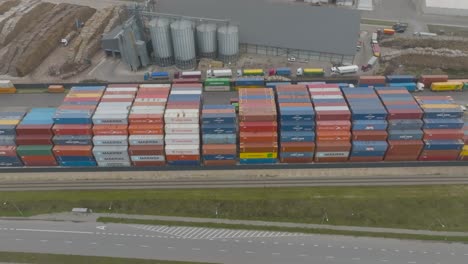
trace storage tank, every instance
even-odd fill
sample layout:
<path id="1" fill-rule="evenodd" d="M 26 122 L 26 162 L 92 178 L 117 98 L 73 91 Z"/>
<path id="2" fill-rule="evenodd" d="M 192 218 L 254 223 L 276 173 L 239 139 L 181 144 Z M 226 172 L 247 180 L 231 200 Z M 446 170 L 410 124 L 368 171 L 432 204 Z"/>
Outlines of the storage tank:
<path id="1" fill-rule="evenodd" d="M 179 20 L 171 23 L 171 29 L 175 61 L 175 65 L 180 69 L 192 69 L 196 67 L 195 37 L 194 32 L 194 27 L 193 23 L 187 20 Z"/>
<path id="2" fill-rule="evenodd" d="M 219 59 L 226 63 L 234 62 L 238 59 L 239 51 L 239 30 L 237 26 L 226 25 L 228 26 L 223 26 L 219 27 L 217 32 L 218 34 Z"/>
<path id="3" fill-rule="evenodd" d="M 203 58 L 216 58 L 217 54 L 217 41 L 216 30 L 217 28 L 215 24 L 200 24 L 197 28 L 197 40 L 198 44 L 199 56 Z"/>
<path id="4" fill-rule="evenodd" d="M 174 64 L 174 57 L 173 53 L 171 36 L 170 25 L 170 20 L 166 18 L 156 18 L 150 21 L 149 26 L 152 42 L 156 64 L 163 67 L 166 67 Z"/>

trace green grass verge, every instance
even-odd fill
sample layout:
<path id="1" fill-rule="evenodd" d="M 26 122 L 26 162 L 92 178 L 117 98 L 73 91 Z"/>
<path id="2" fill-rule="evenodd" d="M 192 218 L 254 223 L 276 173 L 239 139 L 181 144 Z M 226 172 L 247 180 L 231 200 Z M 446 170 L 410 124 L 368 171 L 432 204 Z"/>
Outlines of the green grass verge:
<path id="1" fill-rule="evenodd" d="M 291 188 L 253 188 L 185 189 L 125 190 L 10 191 L 0 192 L 0 216 L 21 216 L 18 209 L 26 216 L 58 212 L 68 212 L 75 207 L 91 208 L 94 212 L 136 214 L 215 218 L 217 210 L 219 218 L 253 220 L 340 225 L 452 231 L 468 231 L 468 185 L 445 185 L 443 186 L 381 186 L 359 187 L 313 187 Z"/>
<path id="2" fill-rule="evenodd" d="M 122 258 L 100 257 L 86 256 L 68 255 L 50 254 L 28 253 L 6 252 L 0 252 L 0 262 L 13 263 L 43 264 L 81 264 L 85 263 L 102 264 L 195 264 L 195 262 L 182 262 L 159 260 L 132 259 Z"/>
<path id="3" fill-rule="evenodd" d="M 464 37 L 468 37 L 468 27 L 464 27 L 450 26 L 441 25 L 427 24 L 429 32 L 439 34 L 440 34 L 442 31 L 444 35 L 453 36 Z"/>
<path id="4" fill-rule="evenodd" d="M 156 225 L 179 226 L 201 227 L 243 230 L 258 230 L 278 232 L 287 232 L 312 234 L 335 235 L 340 235 L 360 237 L 371 237 L 390 238 L 415 240 L 434 241 L 457 242 L 468 243 L 468 237 L 450 236 L 443 236 L 421 235 L 408 234 L 392 233 L 374 232 L 346 231 L 327 229 L 303 228 L 288 227 L 268 226 L 247 225 L 235 224 L 224 224 L 205 222 L 195 222 L 173 221 L 149 220 L 118 218 L 106 217 L 100 217 L 97 222 L 108 223 L 139 224 L 146 225 Z"/>
<path id="5" fill-rule="evenodd" d="M 397 23 L 397 21 L 393 21 L 381 20 L 368 19 L 362 18 L 361 20 L 361 24 L 373 25 L 382 26 L 386 26 L 390 27 Z"/>

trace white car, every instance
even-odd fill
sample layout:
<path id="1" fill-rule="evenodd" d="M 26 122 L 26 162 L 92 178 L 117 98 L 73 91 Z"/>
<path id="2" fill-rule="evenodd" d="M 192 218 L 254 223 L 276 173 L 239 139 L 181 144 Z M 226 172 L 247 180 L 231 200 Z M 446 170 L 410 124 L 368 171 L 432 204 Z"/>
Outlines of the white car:
<path id="1" fill-rule="evenodd" d="M 288 60 L 288 62 L 295 62 L 296 60 L 296 58 L 294 57 L 289 57 Z"/>
<path id="2" fill-rule="evenodd" d="M 467 107 L 462 105 L 460 105 L 461 108 L 464 112 L 467 111 Z M 467 106 L 468 106 L 468 105 L 467 104 Z"/>

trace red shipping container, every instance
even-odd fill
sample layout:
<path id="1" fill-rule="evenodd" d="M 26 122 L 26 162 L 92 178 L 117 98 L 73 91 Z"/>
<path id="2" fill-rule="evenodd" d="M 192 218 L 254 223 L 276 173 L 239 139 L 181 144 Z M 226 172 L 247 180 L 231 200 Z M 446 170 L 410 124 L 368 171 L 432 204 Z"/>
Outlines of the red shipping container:
<path id="1" fill-rule="evenodd" d="M 277 142 L 272 142 L 263 144 L 259 143 L 251 143 L 245 144 L 241 142 L 239 146 L 239 150 L 240 152 L 249 153 L 269 152 L 278 152 L 278 146 Z"/>
<path id="2" fill-rule="evenodd" d="M 93 146 L 89 145 L 84 146 L 80 145 L 55 145 L 53 149 L 54 156 L 93 156 L 93 154 L 92 150 Z"/>
<path id="3" fill-rule="evenodd" d="M 316 124 L 316 130 L 319 131 L 350 131 L 352 126 L 350 121 L 349 120 L 335 121 L 325 121 L 321 120 L 323 121 L 317 121 Z"/>
<path id="4" fill-rule="evenodd" d="M 240 122 L 239 127 L 240 132 L 276 132 L 278 128 L 277 122 L 275 121 L 273 122 Z"/>
<path id="5" fill-rule="evenodd" d="M 317 134 L 316 139 L 318 141 L 345 141 L 349 142 L 351 139 L 351 132 L 347 131 L 317 131 L 316 136 Z"/>
<path id="6" fill-rule="evenodd" d="M 137 83 L 133 84 L 109 84 L 108 83 L 107 88 L 138 88 L 139 86 L 139 84 L 135 84 Z"/>
<path id="7" fill-rule="evenodd" d="M 268 132 L 262 132 L 258 133 L 250 132 L 242 132 L 239 134 L 239 138 L 240 142 L 245 143 L 264 143 L 277 142 L 278 138 L 278 137 L 277 133 L 273 132 L 274 133 Z"/>
<path id="8" fill-rule="evenodd" d="M 128 126 L 126 125 L 94 125 L 93 127 L 93 131 L 94 135 L 128 135 Z"/>
<path id="9" fill-rule="evenodd" d="M 386 77 L 384 76 L 360 76 L 359 83 L 362 84 L 386 84 Z"/>
<path id="10" fill-rule="evenodd" d="M 71 125 L 67 125 L 55 124 L 52 129 L 55 135 L 93 135 L 92 129 L 92 125 L 90 124 L 77 125 L 73 124 Z"/>
<path id="11" fill-rule="evenodd" d="M 200 160 L 200 155 L 166 155 L 166 160 L 169 161 L 196 161 Z"/>
<path id="12" fill-rule="evenodd" d="M 235 160 L 206 160 L 202 162 L 206 166 L 233 166 L 237 165 L 237 161 Z"/>
<path id="13" fill-rule="evenodd" d="M 351 115 L 350 111 L 317 111 L 316 114 L 316 120 L 319 121 L 342 120 L 349 120 L 351 119 Z"/>
<path id="14" fill-rule="evenodd" d="M 17 146 L 0 146 L 0 156 L 9 156 L 13 157 L 17 156 L 16 147 Z"/>
<path id="15" fill-rule="evenodd" d="M 163 135 L 164 133 L 164 125 L 162 124 L 130 124 L 128 128 L 129 134 L 132 135 Z"/>
<path id="16" fill-rule="evenodd" d="M 423 150 L 418 160 L 423 161 L 448 161 L 457 160 L 461 151 L 457 150 Z"/>
<path id="17" fill-rule="evenodd" d="M 459 129 L 425 129 L 423 130 L 424 134 L 423 140 L 457 140 L 462 139 L 464 138 L 464 134 L 463 130 Z"/>
<path id="18" fill-rule="evenodd" d="M 388 137 L 388 135 L 386 131 L 353 131 L 352 134 L 352 140 L 361 141 L 386 141 Z"/>
<path id="19" fill-rule="evenodd" d="M 166 162 L 164 161 L 133 161 L 132 164 L 133 166 L 140 167 L 152 167 L 165 166 L 166 164 Z"/>
<path id="20" fill-rule="evenodd" d="M 392 109 L 387 111 L 388 113 L 388 120 L 401 119 L 422 119 L 423 114 L 422 110 L 412 109 L 413 110 L 405 109 Z"/>
<path id="21" fill-rule="evenodd" d="M 418 155 L 412 155 L 414 156 L 408 155 L 403 155 L 399 154 L 393 155 L 389 155 L 387 154 L 384 159 L 384 161 L 417 161 L 419 157 L 419 153 Z"/>
<path id="22" fill-rule="evenodd" d="M 308 83 L 307 88 L 311 89 L 316 88 L 339 88 L 339 84 L 309 84 Z"/>
<path id="23" fill-rule="evenodd" d="M 270 112 L 262 112 L 258 111 L 257 113 L 250 113 L 246 114 L 240 113 L 239 117 L 239 121 L 242 122 L 249 122 L 268 121 L 276 121 L 276 114 L 274 114 Z"/>
<path id="24" fill-rule="evenodd" d="M 314 159 L 312 158 L 280 158 L 280 162 L 283 163 L 299 164 L 300 163 L 313 163 L 314 161 Z"/>
<path id="25" fill-rule="evenodd" d="M 26 166 L 57 166 L 57 163 L 55 157 L 52 155 L 49 155 L 45 156 L 21 156 L 21 159 Z M 32 165 L 27 165 L 30 164 Z"/>
<path id="26" fill-rule="evenodd" d="M 62 105 L 57 108 L 59 110 L 85 110 L 94 111 L 96 109 L 97 105 L 97 102 L 96 105 Z"/>
<path id="27" fill-rule="evenodd" d="M 434 82 L 447 82 L 448 80 L 448 75 L 421 75 L 418 81 L 424 84 L 426 88 L 430 88 L 431 84 Z"/>
<path id="28" fill-rule="evenodd" d="M 281 143 L 280 150 L 282 152 L 314 152 L 315 148 L 315 143 L 313 142 L 284 142 L 286 143 Z"/>
<path id="29" fill-rule="evenodd" d="M 52 138 L 52 136 L 50 135 L 18 135 L 16 138 L 16 144 L 19 145 L 53 145 Z"/>
<path id="30" fill-rule="evenodd" d="M 163 124 L 164 122 L 164 118 L 163 114 L 130 114 L 128 119 L 131 125 L 132 124 L 155 124 L 155 123 L 159 124 Z"/>
<path id="31" fill-rule="evenodd" d="M 164 146 L 162 145 L 130 145 L 128 151 L 130 156 L 153 156 L 164 155 Z"/>
<path id="32" fill-rule="evenodd" d="M 206 144 L 202 146 L 202 151 L 203 155 L 231 154 L 237 155 L 237 145 L 235 144 Z"/>
<path id="33" fill-rule="evenodd" d="M 100 98 L 92 97 L 75 97 L 73 98 L 67 97 L 66 96 L 63 102 L 99 102 L 100 100 Z"/>
<path id="34" fill-rule="evenodd" d="M 133 102 L 134 99 L 132 98 L 103 98 L 102 97 L 101 102 L 120 102 L 124 103 Z"/>
<path id="35" fill-rule="evenodd" d="M 316 144 L 316 152 L 347 152 L 351 150 L 352 145 L 350 142 L 342 141 L 344 142 L 332 141 L 317 141 Z"/>
<path id="36" fill-rule="evenodd" d="M 346 157 L 315 157 L 315 162 L 328 163 L 343 162 L 347 162 L 348 160 L 348 158 Z"/>
<path id="37" fill-rule="evenodd" d="M 383 161 L 383 157 L 350 157 L 349 160 L 351 162 L 376 162 Z"/>
<path id="38" fill-rule="evenodd" d="M 21 124 L 16 127 L 16 131 L 17 135 L 48 135 L 53 136 L 52 128 L 52 124 L 40 125 L 21 125 Z"/>

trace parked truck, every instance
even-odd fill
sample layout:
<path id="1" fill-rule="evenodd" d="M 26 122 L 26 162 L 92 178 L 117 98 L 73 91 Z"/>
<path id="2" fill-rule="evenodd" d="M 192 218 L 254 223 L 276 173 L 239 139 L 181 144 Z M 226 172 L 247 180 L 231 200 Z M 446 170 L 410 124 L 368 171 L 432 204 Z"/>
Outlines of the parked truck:
<path id="1" fill-rule="evenodd" d="M 341 74 L 339 75 L 346 74 L 353 74 L 358 72 L 359 70 L 359 66 L 357 65 L 349 65 L 351 66 L 346 66 L 332 67 L 331 69 L 332 73 L 337 74 Z"/>
<path id="2" fill-rule="evenodd" d="M 325 72 L 323 68 L 298 68 L 296 72 L 297 77 L 298 76 L 317 77 L 323 77 L 325 74 Z"/>
<path id="3" fill-rule="evenodd" d="M 174 74 L 174 78 L 177 79 L 181 78 L 182 79 L 201 79 L 202 75 L 202 72 L 200 71 L 183 71 L 181 72 L 177 72 Z"/>
<path id="4" fill-rule="evenodd" d="M 269 69 L 269 76 L 279 76 L 290 77 L 292 73 L 291 70 L 291 68 L 285 67 L 281 67 L 279 68 L 275 68 Z"/>
<path id="5" fill-rule="evenodd" d="M 264 76 L 265 74 L 264 70 L 262 69 L 241 69 L 243 70 L 238 70 L 238 77 L 246 76 Z M 240 76 L 239 75 L 240 72 Z"/>
<path id="6" fill-rule="evenodd" d="M 230 69 L 208 69 L 206 72 L 206 77 L 209 78 L 232 78 L 232 70 Z"/>
<path id="7" fill-rule="evenodd" d="M 149 72 L 145 73 L 144 78 L 144 80 L 169 80 L 170 76 L 169 72 L 157 71 L 159 72 Z"/>

